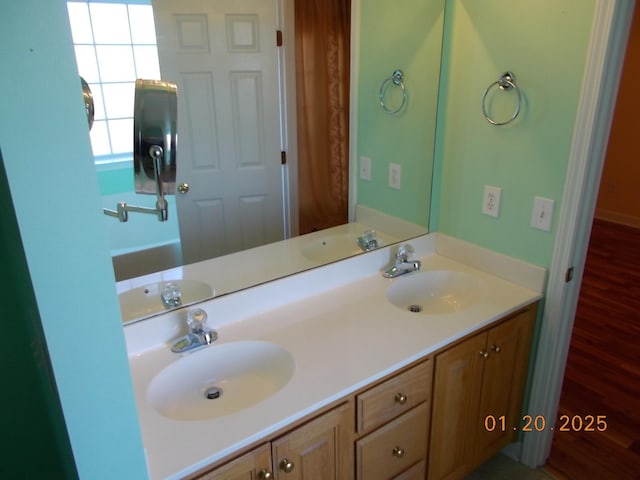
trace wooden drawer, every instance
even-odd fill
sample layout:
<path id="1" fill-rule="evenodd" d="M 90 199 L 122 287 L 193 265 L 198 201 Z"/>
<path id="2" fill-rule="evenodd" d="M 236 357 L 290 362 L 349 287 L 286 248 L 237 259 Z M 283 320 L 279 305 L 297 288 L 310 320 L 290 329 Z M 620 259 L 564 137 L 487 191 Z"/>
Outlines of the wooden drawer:
<path id="1" fill-rule="evenodd" d="M 393 478 L 393 480 L 424 480 L 426 476 L 426 460 L 419 461 L 420 462 Z"/>
<path id="2" fill-rule="evenodd" d="M 369 431 L 402 414 L 430 398 L 433 368 L 433 361 L 430 359 L 357 396 L 357 433 L 363 433 Z"/>
<path id="3" fill-rule="evenodd" d="M 370 479 L 390 479 L 403 472 L 410 473 L 413 465 L 426 459 L 428 443 L 428 420 L 429 412 L 427 403 L 424 403 L 356 442 L 356 476 L 357 480 Z M 412 478 L 411 476 L 405 477 L 400 476 L 400 478 Z"/>

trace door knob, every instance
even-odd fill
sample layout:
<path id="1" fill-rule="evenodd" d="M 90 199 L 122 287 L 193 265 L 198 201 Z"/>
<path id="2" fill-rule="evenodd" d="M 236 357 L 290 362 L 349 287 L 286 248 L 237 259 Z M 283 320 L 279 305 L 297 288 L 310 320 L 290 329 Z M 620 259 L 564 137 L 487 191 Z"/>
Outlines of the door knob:
<path id="1" fill-rule="evenodd" d="M 190 188 L 188 184 L 186 183 L 180 183 L 178 187 L 178 191 L 180 194 L 184 194 L 188 193 Z"/>

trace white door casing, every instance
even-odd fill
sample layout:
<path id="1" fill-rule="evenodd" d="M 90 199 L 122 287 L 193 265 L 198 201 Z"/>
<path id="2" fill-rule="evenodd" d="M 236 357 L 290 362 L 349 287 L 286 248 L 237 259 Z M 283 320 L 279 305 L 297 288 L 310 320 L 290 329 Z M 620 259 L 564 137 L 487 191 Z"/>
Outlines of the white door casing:
<path id="1" fill-rule="evenodd" d="M 176 82 L 178 87 L 178 135 L 177 184 L 186 183 L 190 190 L 185 194 L 177 193 L 176 202 L 184 263 L 190 263 L 283 239 L 285 230 L 283 195 L 283 168 L 281 164 L 281 115 L 279 86 L 278 55 L 276 43 L 277 0 L 211 0 L 204 2 L 197 0 L 153 0 L 161 75 L 164 80 Z"/>

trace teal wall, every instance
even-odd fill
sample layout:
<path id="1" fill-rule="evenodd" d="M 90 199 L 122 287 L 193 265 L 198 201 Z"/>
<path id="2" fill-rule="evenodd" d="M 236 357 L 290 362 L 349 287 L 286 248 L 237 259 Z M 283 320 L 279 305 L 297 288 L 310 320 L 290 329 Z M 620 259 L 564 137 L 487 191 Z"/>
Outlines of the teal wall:
<path id="1" fill-rule="evenodd" d="M 357 181 L 357 203 L 427 227 L 428 220 L 438 88 L 444 7 L 444 0 L 425 1 L 421 0 L 361 0 L 360 42 L 360 55 L 358 89 L 358 103 L 357 158 L 364 156 L 372 158 L 372 181 Z M 405 109 L 396 115 L 386 114 L 379 104 L 378 95 L 382 82 L 398 68 L 404 72 L 408 99 Z M 388 187 L 388 163 L 399 163 L 402 168 L 402 186 L 400 191 Z M 399 87 L 391 87 L 388 91 L 389 109 L 399 105 Z"/>
<path id="2" fill-rule="evenodd" d="M 440 103 L 433 204 L 430 228 L 542 266 L 550 266 L 582 80 L 595 0 L 510 0 L 447 0 L 443 76 Z M 485 88 L 507 70 L 513 71 L 524 97 L 522 111 L 516 122 L 504 127 L 491 126 L 484 118 L 480 101 Z M 534 195 L 555 199 L 554 224 L 551 233 L 530 228 Z M 500 218 L 492 218 L 481 213 L 484 184 L 502 187 Z"/>
<path id="3" fill-rule="evenodd" d="M 132 160 L 125 165 L 107 166 L 96 166 L 100 194 L 104 196 L 134 191 L 134 177 Z M 115 205 L 109 208 L 115 209 Z"/>
<path id="4" fill-rule="evenodd" d="M 64 0 L 25 0 L 18 2 L 4 2 L 0 19 L 0 47 L 4 75 L 0 76 L 0 91 L 4 92 L 0 106 L 0 144 L 22 241 L 60 402 L 78 474 L 81 479 L 147 478 L 147 474 L 111 263 L 101 209 L 101 202 L 89 141 L 88 131 Z M 24 280 L 14 272 L 3 269 L 2 273 L 18 283 Z M 1 322 L 20 321 L 2 310 Z"/>

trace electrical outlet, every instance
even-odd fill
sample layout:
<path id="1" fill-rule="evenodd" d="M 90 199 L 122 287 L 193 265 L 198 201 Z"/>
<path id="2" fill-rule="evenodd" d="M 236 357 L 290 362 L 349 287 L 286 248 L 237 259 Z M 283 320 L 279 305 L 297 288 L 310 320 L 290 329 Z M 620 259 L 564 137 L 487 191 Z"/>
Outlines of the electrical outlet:
<path id="1" fill-rule="evenodd" d="M 538 229 L 549 232 L 551 229 L 554 205 L 554 201 L 551 199 L 535 196 L 534 201 L 531 222 L 531 226 Z"/>
<path id="2" fill-rule="evenodd" d="M 488 185 L 485 185 L 484 190 L 482 209 L 482 213 L 494 217 L 498 217 L 499 215 L 501 194 L 502 189 L 501 188 Z"/>
<path id="3" fill-rule="evenodd" d="M 401 186 L 401 165 L 394 163 L 389 163 L 389 187 L 400 190 Z"/>
<path id="4" fill-rule="evenodd" d="M 371 181 L 371 158 L 364 156 L 360 156 L 360 171 L 359 175 L 361 180 Z"/>

